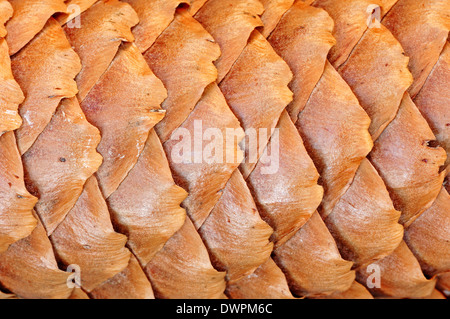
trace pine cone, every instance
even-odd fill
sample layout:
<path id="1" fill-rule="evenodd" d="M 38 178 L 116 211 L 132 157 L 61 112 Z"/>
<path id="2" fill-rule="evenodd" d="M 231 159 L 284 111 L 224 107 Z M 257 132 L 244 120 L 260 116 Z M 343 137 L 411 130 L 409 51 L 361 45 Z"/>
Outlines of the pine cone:
<path id="1" fill-rule="evenodd" d="M 371 299 L 376 298 L 445 298 L 449 294 L 450 254 L 450 128 L 449 57 L 450 4 L 444 0 L 111 0 L 0 0 L 0 263 L 0 298 L 142 299 L 163 298 Z"/>

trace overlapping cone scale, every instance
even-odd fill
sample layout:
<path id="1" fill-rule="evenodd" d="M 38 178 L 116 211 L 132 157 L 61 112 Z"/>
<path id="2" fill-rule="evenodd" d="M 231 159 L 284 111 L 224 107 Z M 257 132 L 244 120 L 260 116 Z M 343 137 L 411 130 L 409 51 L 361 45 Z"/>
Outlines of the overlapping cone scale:
<path id="1" fill-rule="evenodd" d="M 450 106 L 449 1 L 437 0 L 0 0 L 0 298 L 141 299 L 168 298 L 297 299 L 449 298 L 450 294 Z"/>

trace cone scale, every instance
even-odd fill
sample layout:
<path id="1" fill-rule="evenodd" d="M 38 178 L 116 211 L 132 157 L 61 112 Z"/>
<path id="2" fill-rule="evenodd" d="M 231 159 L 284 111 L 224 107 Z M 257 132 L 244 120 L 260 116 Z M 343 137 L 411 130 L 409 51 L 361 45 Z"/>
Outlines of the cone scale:
<path id="1" fill-rule="evenodd" d="M 81 0 L 0 0 L 0 298 L 85 299 L 344 299 L 411 298 L 440 299 L 448 297 L 450 266 L 450 199 L 449 190 L 450 92 L 449 2 L 444 0 Z"/>

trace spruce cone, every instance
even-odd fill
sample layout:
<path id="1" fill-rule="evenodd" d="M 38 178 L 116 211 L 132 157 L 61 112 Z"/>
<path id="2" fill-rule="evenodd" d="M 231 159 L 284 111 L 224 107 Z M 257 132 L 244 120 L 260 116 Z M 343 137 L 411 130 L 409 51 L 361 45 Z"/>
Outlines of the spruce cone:
<path id="1" fill-rule="evenodd" d="M 376 298 L 445 298 L 450 292 L 450 90 L 449 2 L 445 0 L 107 0 L 0 0 L 0 298 L 142 299 L 163 298 L 371 299 Z"/>

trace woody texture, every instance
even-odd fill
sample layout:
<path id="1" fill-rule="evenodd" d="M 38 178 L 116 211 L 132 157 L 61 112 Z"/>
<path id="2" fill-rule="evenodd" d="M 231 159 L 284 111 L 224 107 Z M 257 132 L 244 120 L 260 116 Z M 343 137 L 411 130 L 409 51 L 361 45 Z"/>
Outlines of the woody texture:
<path id="1" fill-rule="evenodd" d="M 446 299 L 450 294 L 450 1 L 443 0 L 0 0 L 0 299 L 363 299 L 384 298 L 407 299 Z"/>

